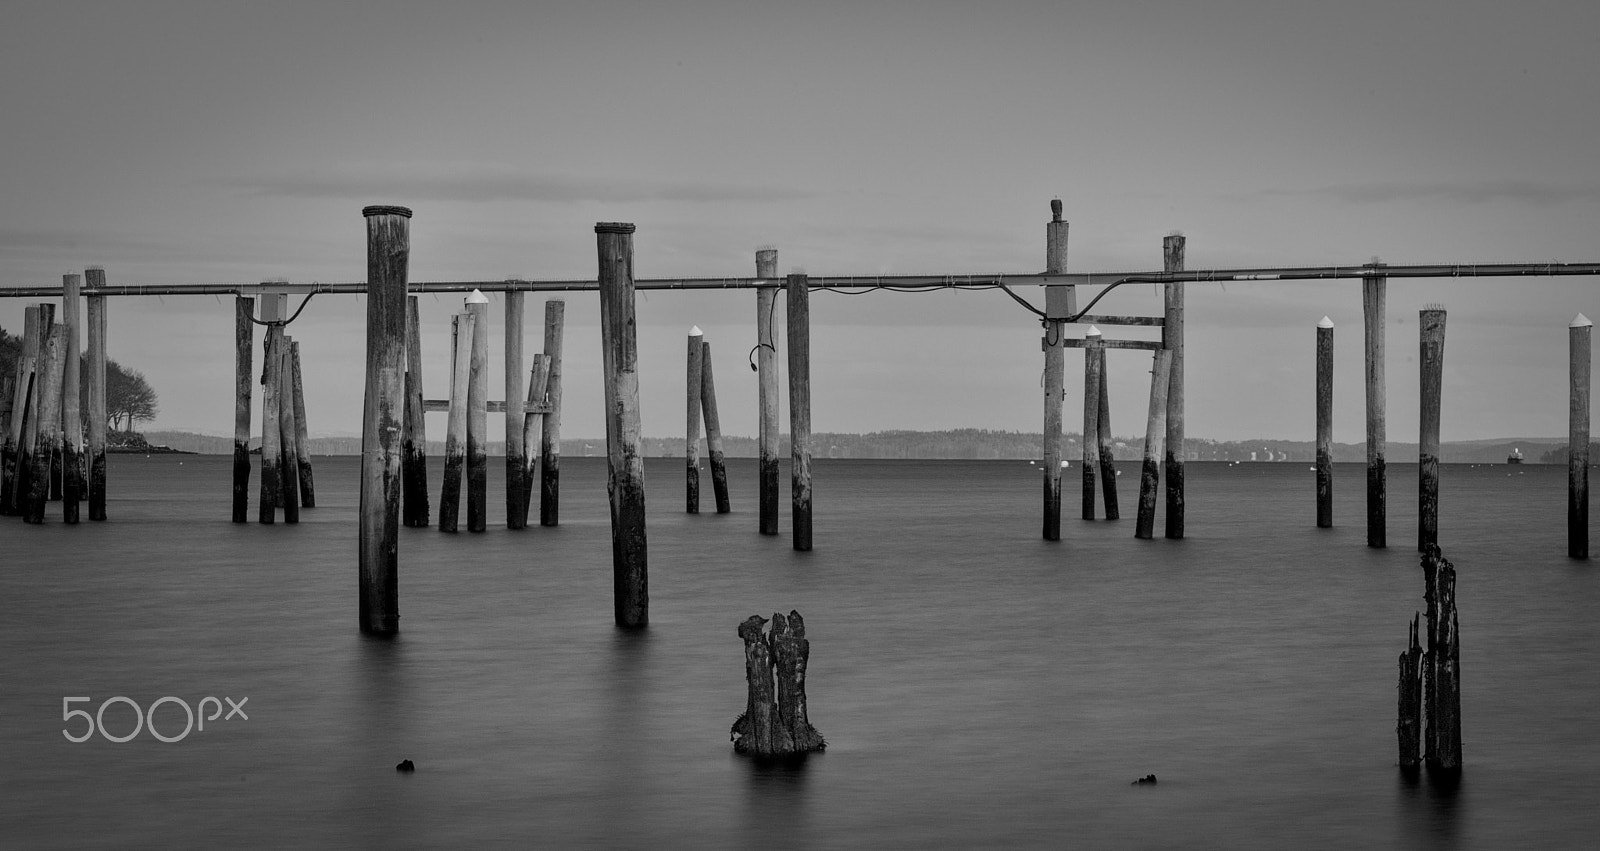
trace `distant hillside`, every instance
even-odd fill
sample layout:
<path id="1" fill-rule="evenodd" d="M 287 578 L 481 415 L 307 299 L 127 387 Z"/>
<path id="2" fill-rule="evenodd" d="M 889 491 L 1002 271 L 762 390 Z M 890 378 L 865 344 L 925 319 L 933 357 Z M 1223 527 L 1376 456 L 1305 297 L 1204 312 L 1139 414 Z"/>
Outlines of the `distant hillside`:
<path id="1" fill-rule="evenodd" d="M 1035 459 L 1041 456 L 1042 434 L 972 429 L 940 431 L 886 431 L 863 434 L 822 432 L 813 434 L 814 455 L 821 458 L 984 459 Z M 1444 443 L 1441 449 L 1442 461 L 1458 463 L 1503 463 L 1513 450 L 1520 450 L 1528 463 L 1565 463 L 1566 440 L 1557 438 L 1509 438 Z M 1314 462 L 1315 449 L 1313 441 L 1256 440 L 1224 441 L 1190 437 L 1187 448 L 1189 461 L 1263 461 Z M 173 431 L 149 431 L 144 434 L 149 443 L 195 453 L 227 455 L 232 453 L 232 438 Z M 360 455 L 359 437 L 315 437 L 310 440 L 312 455 Z M 562 439 L 562 454 L 569 457 L 605 454 L 605 438 L 601 436 Z M 643 454 L 652 457 L 677 457 L 683 455 L 683 438 L 644 437 Z M 1112 449 L 1117 460 L 1136 461 L 1142 457 L 1143 437 L 1115 437 Z M 731 457 L 755 457 L 758 453 L 754 437 L 724 437 L 724 451 Z M 1335 462 L 1365 462 L 1365 444 L 1333 444 Z M 1385 457 L 1396 464 L 1416 459 L 1417 444 L 1389 442 Z M 1082 457 L 1080 434 L 1065 434 L 1063 454 L 1070 462 Z M 429 455 L 443 455 L 444 442 L 429 441 Z M 489 454 L 504 454 L 504 443 L 489 443 Z M 780 458 L 789 456 L 787 436 L 780 443 Z M 1591 454 L 1600 459 L 1599 444 Z"/>

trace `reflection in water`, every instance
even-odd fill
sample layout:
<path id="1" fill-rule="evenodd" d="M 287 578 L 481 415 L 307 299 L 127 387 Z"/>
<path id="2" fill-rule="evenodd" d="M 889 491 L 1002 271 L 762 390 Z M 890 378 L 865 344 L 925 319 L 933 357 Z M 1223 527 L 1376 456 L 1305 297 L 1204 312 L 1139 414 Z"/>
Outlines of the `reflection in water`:
<path id="1" fill-rule="evenodd" d="M 1433 778 L 1421 773 L 1401 772 L 1396 782 L 1396 796 L 1404 840 L 1408 847 L 1427 848 L 1433 847 L 1448 848 L 1455 847 L 1458 832 L 1463 781 L 1460 776 L 1452 778 Z"/>
<path id="2" fill-rule="evenodd" d="M 809 806 L 810 792 L 808 767 L 812 760 L 826 760 L 825 752 L 817 754 L 805 753 L 779 758 L 759 758 L 735 754 L 729 746 L 730 759 L 743 764 L 745 800 L 741 838 L 751 844 L 764 841 L 786 844 L 805 845 L 797 839 L 811 834 L 812 815 Z"/>

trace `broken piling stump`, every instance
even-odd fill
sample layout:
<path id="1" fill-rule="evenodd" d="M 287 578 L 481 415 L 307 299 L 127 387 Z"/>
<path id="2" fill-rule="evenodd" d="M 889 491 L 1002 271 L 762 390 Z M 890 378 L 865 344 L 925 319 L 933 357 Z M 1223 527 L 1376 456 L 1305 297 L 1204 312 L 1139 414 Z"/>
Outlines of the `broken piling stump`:
<path id="1" fill-rule="evenodd" d="M 1397 733 L 1399 753 L 1399 766 L 1405 774 L 1414 775 L 1419 768 L 1422 731 L 1423 689 L 1423 662 L 1424 652 L 1419 641 L 1419 616 L 1414 616 L 1410 628 L 1408 649 L 1399 655 L 1398 663 L 1399 671 L 1398 694 Z"/>
<path id="2" fill-rule="evenodd" d="M 730 734 L 737 753 L 766 757 L 798 755 L 825 749 L 826 743 L 820 733 L 809 723 L 805 690 L 805 677 L 809 656 L 809 642 L 806 638 L 803 620 L 796 610 L 787 617 L 774 613 L 771 631 L 762 630 L 768 621 L 754 614 L 738 627 L 738 634 L 744 640 L 748 694 L 746 711 L 734 721 Z"/>

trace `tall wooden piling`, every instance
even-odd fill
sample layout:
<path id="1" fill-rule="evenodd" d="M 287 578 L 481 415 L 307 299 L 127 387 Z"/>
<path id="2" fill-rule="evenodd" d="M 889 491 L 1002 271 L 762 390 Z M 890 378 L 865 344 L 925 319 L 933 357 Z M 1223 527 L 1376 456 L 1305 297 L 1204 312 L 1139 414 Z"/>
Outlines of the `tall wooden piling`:
<path id="1" fill-rule="evenodd" d="M 107 519 L 106 507 L 107 465 L 106 459 L 107 429 L 106 361 L 107 319 L 105 295 L 91 294 L 86 298 L 88 382 L 88 472 L 87 490 L 90 521 L 103 521 Z M 92 291 L 105 286 L 105 273 L 102 267 L 91 267 L 85 271 L 86 284 Z"/>
<path id="2" fill-rule="evenodd" d="M 64 326 L 51 322 L 42 333 L 37 372 L 37 424 L 28 483 L 29 491 L 23 516 L 27 523 L 40 523 L 44 522 L 50 487 L 50 468 L 55 450 L 61 442 L 62 377 L 64 370 L 66 350 Z"/>
<path id="3" fill-rule="evenodd" d="M 1158 349 L 1153 353 L 1150 390 L 1135 536 L 1139 539 L 1151 539 L 1158 498 L 1160 472 L 1166 429 L 1166 414 L 1171 356 L 1170 350 Z"/>
<path id="4" fill-rule="evenodd" d="M 402 437 L 402 522 L 406 527 L 423 528 L 429 525 L 430 508 L 427 481 L 425 412 L 423 392 L 420 319 L 418 296 L 408 296 L 406 327 L 406 369 L 404 382 L 405 414 Z"/>
<path id="5" fill-rule="evenodd" d="M 1331 528 L 1333 524 L 1332 473 L 1333 341 L 1334 323 L 1325 315 L 1318 323 L 1316 331 L 1315 365 L 1316 477 L 1316 523 L 1319 528 Z"/>
<path id="6" fill-rule="evenodd" d="M 466 449 L 468 437 L 468 401 L 471 372 L 470 368 L 473 333 L 476 317 L 470 313 L 461 313 L 452 318 L 452 376 L 448 410 L 444 468 L 440 502 L 439 531 L 455 533 L 458 529 L 461 497 L 466 461 Z"/>
<path id="7" fill-rule="evenodd" d="M 291 401 L 296 443 L 297 473 L 302 507 L 315 507 L 315 490 L 309 440 L 299 346 L 297 341 L 290 343 L 288 352 L 289 374 L 289 390 Z"/>
<path id="8" fill-rule="evenodd" d="M 1432 306 L 1419 311 L 1420 363 L 1419 507 L 1418 551 L 1426 551 L 1428 545 L 1437 545 L 1441 398 L 1443 354 L 1445 336 L 1446 312 L 1442 307 Z"/>
<path id="9" fill-rule="evenodd" d="M 1588 559 L 1589 498 L 1588 493 L 1588 480 L 1590 429 L 1591 343 L 1592 323 L 1580 312 L 1569 325 L 1569 441 L 1568 464 L 1568 533 L 1569 557 Z"/>
<path id="10" fill-rule="evenodd" d="M 548 390 L 551 366 L 551 359 L 543 353 L 536 353 L 533 358 L 524 410 L 524 418 L 521 429 L 524 448 L 537 446 L 543 429 L 543 421 L 551 412 Z M 521 528 L 526 527 L 533 485 L 536 479 L 538 454 L 528 451 L 525 454 L 525 466 L 516 473 L 521 478 L 524 496 L 521 506 Z"/>
<path id="11" fill-rule="evenodd" d="M 787 330 L 791 435 L 792 510 L 793 548 L 797 551 L 810 551 L 812 547 L 813 526 L 812 521 L 812 474 L 809 307 L 809 282 L 806 274 L 790 274 L 787 280 Z"/>
<path id="12" fill-rule="evenodd" d="M 1422 564 L 1426 586 L 1427 650 L 1424 679 L 1426 691 L 1425 713 L 1427 725 L 1424 738 L 1424 762 L 1430 774 L 1438 778 L 1455 779 L 1462 770 L 1462 752 L 1460 702 L 1459 632 L 1455 593 L 1456 571 L 1434 542 L 1424 548 Z"/>
<path id="13" fill-rule="evenodd" d="M 707 442 L 707 448 L 717 514 L 730 513 L 731 509 L 728 487 L 725 455 L 715 392 L 710 341 L 704 341 L 701 362 L 701 397 Z"/>
<path id="14" fill-rule="evenodd" d="M 280 496 L 284 522 L 288 524 L 298 524 L 301 501 L 300 464 L 301 449 L 295 419 L 292 388 L 293 359 L 291 355 L 295 342 L 287 336 L 279 336 L 273 356 L 277 358 L 276 371 L 278 406 L 277 426 L 280 444 Z"/>
<path id="15" fill-rule="evenodd" d="M 81 364 L 79 354 L 79 345 L 81 322 L 79 304 L 83 276 L 76 274 L 66 274 L 63 279 L 63 301 L 64 361 L 62 399 L 62 415 L 63 437 L 61 443 L 64 523 L 77 524 L 80 518 L 80 504 L 85 488 L 82 462 L 83 430 L 81 411 Z"/>
<path id="16" fill-rule="evenodd" d="M 1166 492 L 1165 538 L 1182 539 L 1185 531 L 1185 461 L 1186 457 L 1185 416 L 1184 282 L 1164 283 L 1164 306 L 1163 347 L 1172 352 L 1169 380 L 1165 471 L 1167 481 Z M 1184 271 L 1186 238 L 1175 233 L 1164 238 L 1163 245 L 1164 272 Z"/>
<path id="17" fill-rule="evenodd" d="M 687 341 L 686 364 L 686 435 L 685 452 L 686 474 L 686 512 L 692 514 L 699 513 L 700 492 L 699 469 L 699 448 L 702 412 L 702 364 L 704 353 L 704 334 L 697 325 L 690 329 Z"/>
<path id="18" fill-rule="evenodd" d="M 756 361 L 758 376 L 758 497 L 760 534 L 775 535 L 779 533 L 779 460 L 778 455 L 780 440 L 778 379 L 774 324 L 778 290 L 774 285 L 757 288 L 757 334 Z M 777 249 L 761 249 L 756 252 L 756 277 L 770 281 L 777 277 Z"/>
<path id="19" fill-rule="evenodd" d="M 1382 265 L 1374 263 L 1365 268 L 1363 279 L 1364 359 L 1366 411 L 1366 486 L 1367 542 L 1369 547 L 1386 548 L 1386 393 L 1385 368 L 1386 276 L 1378 271 Z"/>
<path id="20" fill-rule="evenodd" d="M 405 315 L 411 210 L 403 207 L 371 206 L 362 210 L 367 224 L 368 267 L 367 294 L 367 354 L 360 509 L 360 628 L 365 632 L 390 636 L 398 631 L 398 542 L 400 487 L 400 434 L 403 417 L 403 377 L 405 366 Z"/>
<path id="21" fill-rule="evenodd" d="M 0 440 L 3 444 L 0 448 L 0 515 L 11 515 L 17 513 L 14 494 L 17 465 L 19 436 L 25 414 L 27 388 L 32 380 L 23 357 L 17 357 L 11 380 L 6 389 L 6 418 Z"/>
<path id="22" fill-rule="evenodd" d="M 614 613 L 617 626 L 642 627 L 648 624 L 648 577 L 643 456 L 641 452 L 641 418 L 639 399 L 632 236 L 636 227 L 629 223 L 596 223 L 598 278 L 601 299 L 602 339 L 613 549 Z"/>
<path id="23" fill-rule="evenodd" d="M 263 364 L 263 415 L 261 447 L 261 485 L 259 493 L 258 521 L 263 524 L 271 524 L 275 522 L 277 508 L 283 498 L 282 477 L 282 443 L 280 425 L 280 409 L 282 405 L 280 372 L 281 362 L 279 354 L 284 346 L 282 325 L 269 325 L 265 334 Z M 262 299 L 263 320 L 282 318 L 276 314 L 277 297 L 268 295 Z"/>
<path id="24" fill-rule="evenodd" d="M 467 478 L 468 530 L 473 533 L 486 531 L 487 470 L 488 302 L 488 297 L 476 290 L 466 300 L 467 309 L 474 317 L 470 363 L 470 379 L 468 389 L 467 452 Z"/>
<path id="25" fill-rule="evenodd" d="M 42 341 L 47 325 L 41 318 L 46 305 L 28 305 L 24 310 L 23 342 L 14 415 L 13 437 L 16 446 L 13 475 L 7 483 L 8 509 L 13 513 L 26 515 L 32 490 L 30 481 L 33 473 L 33 459 L 38 433 L 40 381 L 40 356 Z"/>
<path id="26" fill-rule="evenodd" d="M 248 501 L 251 464 L 250 454 L 251 422 L 253 397 L 254 298 L 240 295 L 235 298 L 235 425 L 233 449 L 232 502 L 232 523 L 248 523 Z"/>
<path id="27" fill-rule="evenodd" d="M 543 416 L 540 447 L 540 478 L 541 482 L 540 521 L 542 526 L 552 527 L 559 525 L 559 488 L 562 379 L 562 352 L 564 325 L 564 300 L 552 299 L 545 302 L 544 353 L 548 361 L 548 374 L 546 394 L 551 410 Z"/>
<path id="28" fill-rule="evenodd" d="M 1099 450 L 1099 396 L 1100 374 L 1097 363 L 1096 353 L 1102 350 L 1103 338 L 1099 329 L 1091 325 L 1086 335 L 1084 350 L 1083 417 L 1081 463 L 1082 501 L 1082 520 L 1094 520 L 1096 515 L 1096 485 Z"/>
<path id="29" fill-rule="evenodd" d="M 1096 366 L 1098 377 L 1097 430 L 1098 459 L 1105 519 L 1110 520 L 1120 519 L 1116 482 L 1117 472 L 1115 466 L 1108 394 L 1107 351 L 1103 345 L 1095 350 Z"/>
<path id="30" fill-rule="evenodd" d="M 1044 540 L 1060 540 L 1062 493 L 1062 439 L 1064 392 L 1065 348 L 1063 344 L 1064 323 L 1056 319 L 1046 319 L 1044 323 L 1045 333 L 1041 342 L 1045 357 L 1044 373 L 1043 448 L 1043 507 L 1042 536 Z M 1062 202 L 1054 198 L 1051 202 L 1052 220 L 1047 223 L 1046 240 L 1047 244 L 1045 269 L 1048 274 L 1060 274 L 1066 271 L 1069 224 L 1062 219 Z M 1047 306 L 1053 301 L 1063 304 L 1065 312 L 1070 313 L 1075 310 L 1075 286 L 1047 286 Z M 1060 293 L 1055 300 L 1049 298 L 1052 293 Z"/>
<path id="31" fill-rule="evenodd" d="M 505 457 L 505 497 L 507 529 L 525 529 L 529 496 L 527 475 L 528 467 L 527 449 L 524 441 L 525 407 L 522 383 L 524 356 L 524 292 L 508 291 L 504 293 L 504 341 Z"/>

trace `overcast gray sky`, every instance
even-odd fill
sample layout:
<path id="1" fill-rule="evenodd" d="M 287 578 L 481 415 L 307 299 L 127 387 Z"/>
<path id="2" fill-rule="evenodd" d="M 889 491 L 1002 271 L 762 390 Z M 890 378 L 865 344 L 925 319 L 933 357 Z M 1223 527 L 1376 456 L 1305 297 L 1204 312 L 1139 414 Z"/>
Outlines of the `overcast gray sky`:
<path id="1" fill-rule="evenodd" d="M 1039 272 L 1051 197 L 1064 199 L 1073 271 L 1159 269 L 1163 235 L 1184 232 L 1190 269 L 1272 264 L 1600 261 L 1600 81 L 1593 55 L 1600 5 L 1590 2 L 1037 2 L 243 3 L 12 3 L 0 39 L 0 286 L 48 284 L 98 263 L 113 284 L 363 280 L 365 204 L 412 206 L 412 280 L 594 277 L 594 222 L 633 221 L 639 277 L 753 275 L 756 247 L 777 246 L 780 270 L 819 274 Z M 825 431 L 971 427 L 1037 431 L 1041 425 L 1039 324 L 999 292 L 812 296 L 814 428 Z M 1575 278 L 1389 283 L 1389 437 L 1416 439 L 1416 309 L 1431 301 L 1449 308 L 1443 429 L 1446 439 L 1565 434 L 1567 322 L 1579 311 L 1600 316 L 1600 281 Z M 1360 284 L 1190 285 L 1188 431 L 1192 436 L 1312 438 L 1313 327 L 1325 313 L 1337 323 L 1336 441 L 1363 440 Z M 162 398 L 156 427 L 232 433 L 232 303 L 208 296 L 113 300 L 110 356 L 145 373 Z M 681 434 L 684 334 L 697 323 L 713 342 L 725 432 L 755 434 L 754 293 L 655 293 L 639 296 L 645 433 Z M 312 432 L 357 433 L 361 417 L 363 307 L 354 296 L 319 296 L 291 331 L 302 345 Z M 566 433 L 602 435 L 597 296 L 568 294 Z M 1113 431 L 1142 433 L 1149 355 L 1112 352 Z M 460 298 L 423 296 L 427 395 L 444 397 L 449 319 Z M 1151 312 L 1160 302 L 1150 287 L 1130 287 L 1101 303 L 1107 313 Z M 20 329 L 23 299 L 0 299 L 0 327 Z M 543 298 L 528 301 L 529 352 L 537 349 Z M 1069 356 L 1068 398 L 1081 386 L 1081 359 Z"/>

